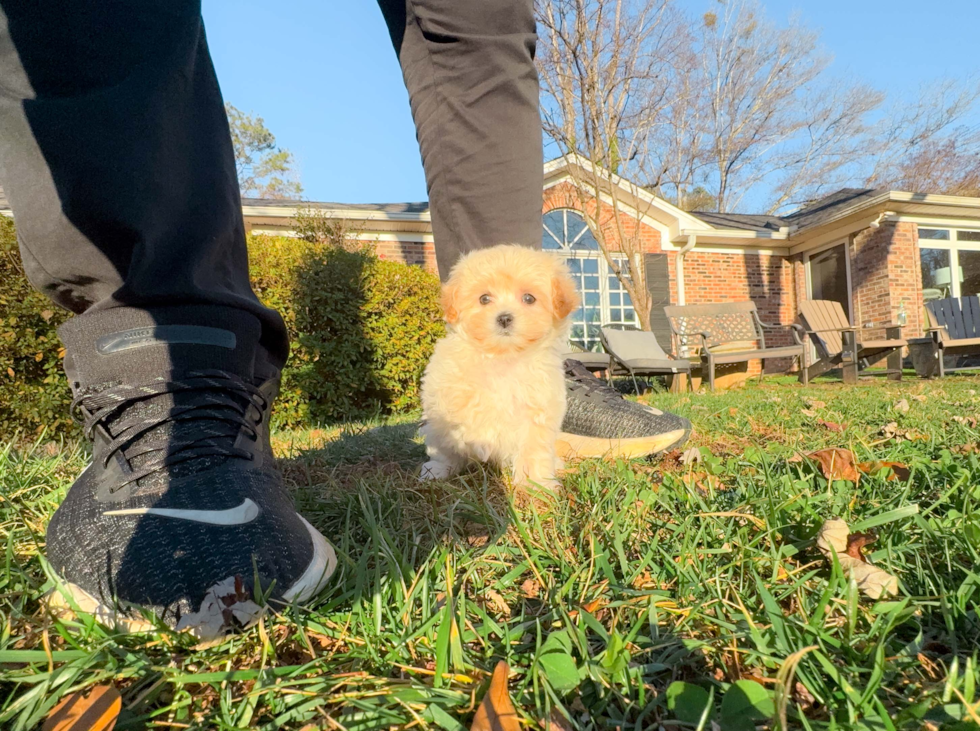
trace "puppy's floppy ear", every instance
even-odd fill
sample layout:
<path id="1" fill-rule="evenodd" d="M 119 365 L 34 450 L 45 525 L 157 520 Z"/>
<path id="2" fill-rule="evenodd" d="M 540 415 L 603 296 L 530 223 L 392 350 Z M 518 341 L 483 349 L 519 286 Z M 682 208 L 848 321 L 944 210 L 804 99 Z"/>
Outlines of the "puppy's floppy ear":
<path id="1" fill-rule="evenodd" d="M 459 295 L 459 284 L 454 278 L 450 278 L 442 287 L 441 292 L 441 302 L 446 322 L 450 324 L 454 324 L 458 321 L 459 313 L 457 306 L 457 299 Z"/>
<path id="2" fill-rule="evenodd" d="M 576 290 L 574 283 L 563 264 L 559 264 L 552 278 L 552 294 L 553 312 L 556 322 L 564 319 L 579 306 L 579 296 Z"/>

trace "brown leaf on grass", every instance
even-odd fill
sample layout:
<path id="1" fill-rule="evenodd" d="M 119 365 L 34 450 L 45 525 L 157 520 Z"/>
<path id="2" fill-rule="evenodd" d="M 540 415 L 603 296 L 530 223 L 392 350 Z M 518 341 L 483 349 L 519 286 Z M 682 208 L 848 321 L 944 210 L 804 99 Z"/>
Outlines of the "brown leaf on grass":
<path id="1" fill-rule="evenodd" d="M 549 718 L 542 721 L 541 726 L 547 731 L 572 731 L 573 727 L 568 719 L 567 719 L 555 708 L 553 707 Z"/>
<path id="2" fill-rule="evenodd" d="M 902 399 L 894 404 L 893 409 L 901 413 L 908 413 L 910 407 L 909 403 L 907 399 Z"/>
<path id="3" fill-rule="evenodd" d="M 509 666 L 503 661 L 499 661 L 494 671 L 490 685 L 474 717 L 471 727 L 471 731 L 520 731 L 521 727 L 516 710 L 509 696 L 508 685 Z"/>
<path id="4" fill-rule="evenodd" d="M 963 425 L 967 425 L 971 428 L 976 428 L 978 421 L 976 417 L 972 416 L 967 417 L 961 416 L 953 416 L 952 419 L 955 422 Z"/>
<path id="5" fill-rule="evenodd" d="M 822 420 L 818 420 L 818 425 L 822 426 L 830 431 L 838 433 L 842 433 L 846 428 L 846 424 L 841 424 L 833 422 Z"/>
<path id="6" fill-rule="evenodd" d="M 738 409 L 734 407 L 730 407 L 729 410 L 729 415 L 735 417 L 738 413 Z"/>
<path id="7" fill-rule="evenodd" d="M 702 461 L 702 455 L 700 449 L 697 447 L 692 446 L 683 452 L 679 458 L 679 462 L 684 465 L 694 464 Z"/>
<path id="8" fill-rule="evenodd" d="M 801 409 L 800 413 L 810 418 L 814 418 L 818 415 L 816 411 L 811 409 Z"/>
<path id="9" fill-rule="evenodd" d="M 874 533 L 868 532 L 863 533 L 851 533 L 848 535 L 847 544 L 845 551 L 847 555 L 867 564 L 867 561 L 863 553 L 864 546 L 869 545 L 875 541 L 877 537 Z"/>
<path id="10" fill-rule="evenodd" d="M 523 595 L 527 598 L 533 599 L 539 596 L 541 587 L 538 581 L 534 579 L 527 579 L 522 583 L 520 588 Z"/>
<path id="11" fill-rule="evenodd" d="M 121 710 L 121 695 L 112 685 L 95 686 L 86 696 L 80 692 L 72 693 L 66 696 L 48 715 L 42 726 L 42 731 L 112 731 Z"/>
<path id="12" fill-rule="evenodd" d="M 826 521 L 817 533 L 816 544 L 821 553 L 828 559 L 835 553 L 841 567 L 847 576 L 854 579 L 859 589 L 872 599 L 877 599 L 884 595 L 893 595 L 898 593 L 898 581 L 896 577 L 866 561 L 865 557 L 855 558 L 848 550 L 851 545 L 849 526 L 839 518 Z M 856 551 L 860 552 L 860 546 L 855 542 Z"/>
<path id="13" fill-rule="evenodd" d="M 846 480 L 857 483 L 859 477 L 854 465 L 854 454 L 849 450 L 838 448 L 829 448 L 810 453 L 808 457 L 819 462 L 824 476 L 829 480 Z"/>
<path id="14" fill-rule="evenodd" d="M 814 409 L 821 409 L 826 407 L 826 403 L 822 401 L 814 399 L 806 399 L 806 402 L 809 408 Z"/>
<path id="15" fill-rule="evenodd" d="M 924 395 L 915 395 L 911 396 L 911 398 L 916 401 L 922 403 L 927 401 L 927 397 Z"/>
<path id="16" fill-rule="evenodd" d="M 499 614 L 509 617 L 511 614 L 511 610 L 505 599 L 496 591 L 492 589 L 486 589 L 483 593 L 488 607 Z"/>
<path id="17" fill-rule="evenodd" d="M 886 478 L 889 481 L 898 480 L 905 481 L 909 479 L 911 473 L 909 467 L 902 463 L 896 462 L 874 461 L 858 463 L 857 469 L 866 474 L 872 474 L 886 468 L 891 471 Z"/>

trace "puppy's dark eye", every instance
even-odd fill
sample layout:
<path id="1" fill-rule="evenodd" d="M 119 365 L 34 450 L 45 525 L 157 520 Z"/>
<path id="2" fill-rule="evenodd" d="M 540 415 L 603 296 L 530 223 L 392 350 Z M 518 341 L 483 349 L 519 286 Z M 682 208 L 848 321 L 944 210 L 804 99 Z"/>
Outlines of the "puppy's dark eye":
<path id="1" fill-rule="evenodd" d="M 525 293 L 522 298 L 522 300 L 525 304 L 530 305 L 534 304 L 536 302 L 536 298 L 530 293 Z"/>
<path id="2" fill-rule="evenodd" d="M 491 300 L 491 296 L 488 294 L 483 294 L 479 299 L 480 305 L 486 305 L 490 304 Z"/>

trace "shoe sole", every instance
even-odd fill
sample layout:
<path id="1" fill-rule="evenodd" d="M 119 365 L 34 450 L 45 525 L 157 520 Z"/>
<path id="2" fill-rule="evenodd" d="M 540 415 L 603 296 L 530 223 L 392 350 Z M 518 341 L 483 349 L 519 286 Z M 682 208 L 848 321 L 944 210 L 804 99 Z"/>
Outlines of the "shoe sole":
<path id="1" fill-rule="evenodd" d="M 102 603 L 81 587 L 70 582 L 61 581 L 59 587 L 52 590 L 47 597 L 47 607 L 57 616 L 76 616 L 78 610 L 83 613 L 92 615 L 102 624 L 112 629 L 125 633 L 139 633 L 156 632 L 159 626 L 145 619 L 128 615 Z M 328 541 L 303 517 L 299 516 L 310 535 L 313 545 L 313 555 L 308 566 L 297 580 L 282 596 L 282 601 L 289 603 L 302 603 L 313 597 L 323 589 L 337 567 L 336 553 Z M 207 612 L 202 605 L 199 612 L 183 617 L 179 626 L 180 631 L 186 631 L 204 641 L 215 639 L 225 634 L 226 626 L 213 622 L 214 615 Z M 242 611 L 232 612 L 244 628 L 256 622 L 267 609 L 249 601 L 231 607 L 232 611 L 238 606 Z"/>
<path id="2" fill-rule="evenodd" d="M 577 458 L 582 459 L 600 457 L 629 459 L 650 456 L 656 456 L 684 444 L 691 434 L 691 429 L 681 429 L 644 437 L 617 439 L 584 436 L 561 432 L 556 443 L 556 450 L 562 459 Z"/>

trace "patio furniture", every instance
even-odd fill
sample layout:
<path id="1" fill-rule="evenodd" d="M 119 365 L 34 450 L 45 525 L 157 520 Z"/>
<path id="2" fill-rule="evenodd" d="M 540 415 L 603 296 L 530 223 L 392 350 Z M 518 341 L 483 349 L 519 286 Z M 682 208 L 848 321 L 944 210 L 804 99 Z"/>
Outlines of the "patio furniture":
<path id="1" fill-rule="evenodd" d="M 977 366 L 947 368 L 944 363 L 944 356 L 980 354 L 980 300 L 976 295 L 958 298 L 948 298 L 931 301 L 925 304 L 925 310 L 928 318 L 927 337 L 910 341 L 914 367 L 918 375 L 925 377 L 944 376 L 947 371 L 966 370 Z"/>
<path id="2" fill-rule="evenodd" d="M 858 337 L 858 328 L 850 324 L 841 304 L 837 301 L 821 300 L 808 300 L 800 303 L 800 316 L 817 351 L 819 360 L 808 367 L 807 377 L 812 378 L 831 370 L 840 369 L 845 383 L 857 383 L 859 371 L 887 358 L 887 369 L 875 373 L 888 376 L 889 380 L 900 380 L 902 375 L 902 349 L 909 344 L 901 336 L 901 326 L 896 324 L 880 325 L 886 332 L 886 339 L 866 339 Z"/>
<path id="3" fill-rule="evenodd" d="M 706 364 L 710 391 L 715 388 L 715 369 L 717 365 L 763 360 L 763 368 L 759 375 L 760 383 L 763 376 L 765 360 L 775 358 L 799 358 L 804 384 L 808 381 L 802 326 L 795 324 L 783 325 L 763 323 L 760 319 L 754 301 L 712 304 L 667 306 L 664 310 L 671 328 L 674 352 L 681 358 L 698 351 Z M 793 341 L 792 345 L 770 347 L 766 345 L 765 330 L 778 330 L 790 331 Z"/>
<path id="4" fill-rule="evenodd" d="M 644 375 L 675 375 L 683 373 L 690 376 L 691 361 L 673 359 L 665 353 L 652 332 L 638 330 L 633 328 L 617 328 L 608 326 L 600 328 L 600 340 L 611 359 L 609 372 L 610 376 L 629 374 L 633 381 L 636 394 L 640 393 L 636 378 L 637 374 Z"/>
<path id="5" fill-rule="evenodd" d="M 588 351 L 573 351 L 564 353 L 561 360 L 575 360 L 579 362 L 588 370 L 594 373 L 604 371 L 608 371 L 610 367 L 610 357 L 607 353 Z"/>

